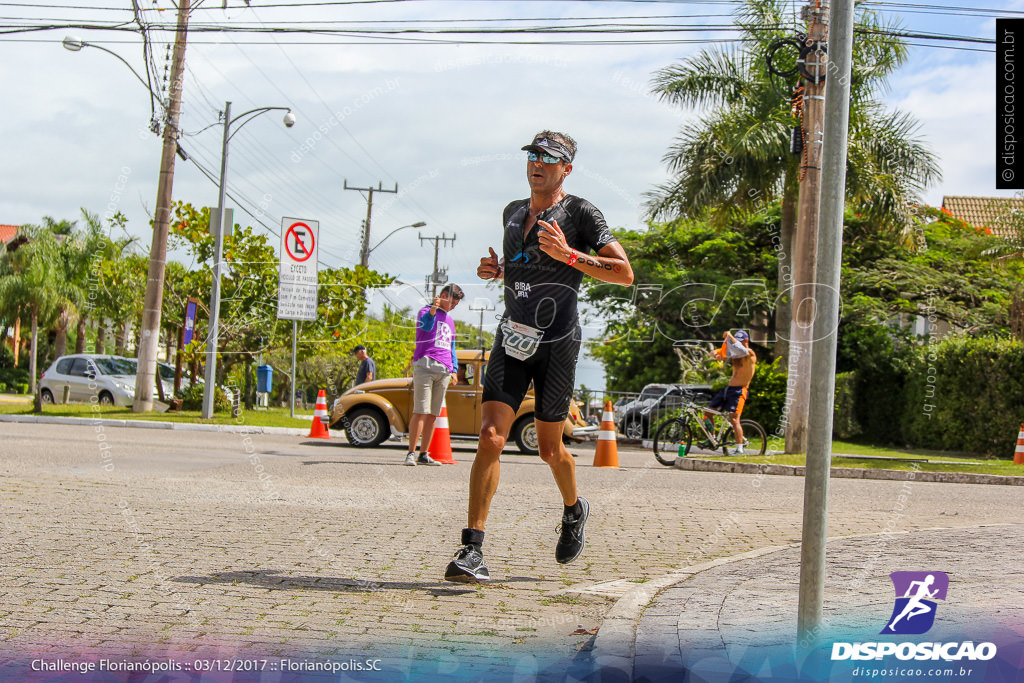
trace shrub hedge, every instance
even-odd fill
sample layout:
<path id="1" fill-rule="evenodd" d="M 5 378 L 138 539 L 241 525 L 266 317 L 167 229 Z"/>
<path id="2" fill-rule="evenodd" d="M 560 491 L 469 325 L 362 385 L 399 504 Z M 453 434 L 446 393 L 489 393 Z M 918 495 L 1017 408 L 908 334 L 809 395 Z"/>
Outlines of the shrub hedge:
<path id="1" fill-rule="evenodd" d="M 918 344 L 888 337 L 869 348 L 863 347 L 858 370 L 837 374 L 833 434 L 836 439 L 859 437 L 874 444 L 956 451 L 991 457 L 1012 458 L 1024 413 L 1024 342 L 1004 338 L 955 335 L 940 340 L 930 336 Z M 770 432 L 776 431 L 785 403 L 786 377 L 776 363 L 758 363 L 744 415 L 760 422 Z"/>
<path id="2" fill-rule="evenodd" d="M 917 350 L 916 362 L 908 384 L 901 424 L 901 432 L 905 442 L 922 447 L 961 451 L 996 457 L 1012 457 L 1020 425 L 1024 418 L 1024 343 L 1006 338 L 953 336 L 938 340 L 931 338 Z"/>

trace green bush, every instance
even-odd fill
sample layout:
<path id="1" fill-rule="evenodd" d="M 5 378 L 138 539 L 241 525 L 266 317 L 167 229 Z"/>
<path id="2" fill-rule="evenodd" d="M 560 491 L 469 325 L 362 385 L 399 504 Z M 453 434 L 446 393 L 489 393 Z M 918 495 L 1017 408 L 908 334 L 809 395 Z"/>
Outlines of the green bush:
<path id="1" fill-rule="evenodd" d="M 847 439 L 861 435 L 863 431 L 855 416 L 854 410 L 855 402 L 856 371 L 837 374 L 835 382 L 835 396 L 833 422 L 833 437 L 840 439 Z"/>
<path id="2" fill-rule="evenodd" d="M 770 434 L 777 430 L 785 406 L 787 382 L 787 374 L 779 368 L 781 358 L 776 360 L 771 363 L 760 361 L 756 365 L 754 375 L 749 386 L 747 399 L 741 417 L 759 422 Z"/>
<path id="3" fill-rule="evenodd" d="M 14 355 L 13 350 L 4 343 L 0 343 L 0 369 L 14 368 Z"/>
<path id="4" fill-rule="evenodd" d="M 0 368 L 0 381 L 8 386 L 9 390 L 15 390 L 16 384 L 29 383 L 29 374 L 27 370 L 20 368 L 8 367 L 6 368 Z"/>
<path id="5" fill-rule="evenodd" d="M 24 395 L 29 393 L 29 383 L 20 383 L 16 385 L 17 393 Z"/>
<path id="6" fill-rule="evenodd" d="M 204 385 L 198 383 L 185 388 L 182 392 L 182 410 L 198 411 L 202 409 L 203 399 L 203 389 Z M 230 412 L 231 408 L 231 404 L 222 388 L 216 387 L 214 395 L 214 412 Z"/>
<path id="7" fill-rule="evenodd" d="M 907 386 L 916 357 L 917 345 L 886 336 L 878 339 L 878 343 L 872 348 L 865 349 L 860 359 L 860 364 L 853 381 L 855 399 L 852 413 L 855 421 L 872 441 L 881 444 L 907 445 L 901 425 L 901 418 L 908 403 Z"/>
<path id="8" fill-rule="evenodd" d="M 1024 345 L 1020 341 L 990 337 L 952 336 L 920 346 L 908 385 L 902 428 L 908 442 L 921 447 L 960 451 L 997 457 L 1012 457 L 1020 424 L 1024 419 Z"/>

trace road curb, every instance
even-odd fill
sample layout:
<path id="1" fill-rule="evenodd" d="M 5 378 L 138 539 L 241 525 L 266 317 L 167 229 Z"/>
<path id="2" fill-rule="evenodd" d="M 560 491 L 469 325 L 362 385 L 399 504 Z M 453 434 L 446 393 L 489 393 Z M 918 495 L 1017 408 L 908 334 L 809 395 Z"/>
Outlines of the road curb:
<path id="1" fill-rule="evenodd" d="M 838 467 L 830 467 L 830 477 L 843 478 L 954 483 L 1024 486 L 1024 476 L 1013 476 L 950 472 L 934 472 Z M 804 476 L 806 467 L 802 466 L 762 463 L 749 463 L 689 458 L 678 458 L 673 466 L 680 470 L 791 476 Z"/>
<path id="2" fill-rule="evenodd" d="M 300 428 L 274 427 L 243 425 L 200 424 L 159 421 L 100 418 L 88 418 L 57 416 L 18 415 L 0 415 L 0 422 L 50 424 L 151 429 L 158 429 L 250 434 L 278 434 L 300 436 L 307 436 L 307 431 Z"/>
<path id="3" fill-rule="evenodd" d="M 632 680 L 638 627 L 644 611 L 661 592 L 689 580 L 696 575 L 719 566 L 737 563 L 775 553 L 800 548 L 800 542 L 781 545 L 769 546 L 740 554 L 723 557 L 679 569 L 640 585 L 628 591 L 619 598 L 605 616 L 595 638 L 591 656 L 594 662 L 604 668 L 613 669 L 626 675 L 626 680 Z M 832 544 L 894 535 L 905 536 L 921 532 L 948 531 L 1019 525 L 1013 524 L 982 524 L 968 527 L 934 527 L 894 532 L 887 531 L 827 538 L 827 543 Z"/>
<path id="4" fill-rule="evenodd" d="M 620 597 L 604 617 L 594 641 L 593 660 L 603 671 L 612 670 L 619 671 L 627 676 L 627 680 L 632 678 L 637 625 L 643 612 L 659 592 L 687 580 L 695 575 L 712 568 L 798 547 L 797 543 L 762 548 L 736 555 L 719 558 L 680 569 L 639 585 Z"/>

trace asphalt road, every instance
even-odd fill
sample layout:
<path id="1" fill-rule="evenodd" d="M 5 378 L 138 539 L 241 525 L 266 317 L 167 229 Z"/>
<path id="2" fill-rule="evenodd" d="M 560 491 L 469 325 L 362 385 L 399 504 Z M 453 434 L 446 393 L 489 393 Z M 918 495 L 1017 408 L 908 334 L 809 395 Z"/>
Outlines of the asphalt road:
<path id="1" fill-rule="evenodd" d="M 479 588 L 440 581 L 464 525 L 471 444 L 455 442 L 457 466 L 403 467 L 404 446 L 392 443 L 371 451 L 349 448 L 342 439 L 315 441 L 289 436 L 1 423 L 0 428 L 0 517 L 3 521 L 0 596 L 0 654 L 68 652 L 179 657 L 230 653 L 334 655 L 352 653 L 440 662 L 437 666 L 532 666 L 582 657 L 594 636 L 572 631 L 597 629 L 617 598 L 638 584 L 705 561 L 799 540 L 804 478 L 689 472 L 659 466 L 648 452 L 619 449 L 620 469 L 592 468 L 593 445 L 575 448 L 580 490 L 593 504 L 586 551 L 577 563 L 561 567 L 553 557 L 561 506 L 549 469 L 539 459 L 510 452 L 503 458 L 502 479 L 489 520 L 484 553 L 495 581 Z M 839 479 L 831 482 L 830 537 L 1019 521 L 1024 517 L 1024 487 Z"/>

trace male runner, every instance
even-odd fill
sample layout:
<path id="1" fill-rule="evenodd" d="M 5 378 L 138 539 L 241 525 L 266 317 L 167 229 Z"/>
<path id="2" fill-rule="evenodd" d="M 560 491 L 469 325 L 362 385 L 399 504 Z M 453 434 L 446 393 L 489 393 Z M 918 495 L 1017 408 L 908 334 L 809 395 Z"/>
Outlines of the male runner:
<path id="1" fill-rule="evenodd" d="M 577 314 L 578 291 L 584 274 L 615 284 L 630 285 L 634 276 L 624 250 L 611 233 L 600 211 L 584 199 L 566 193 L 561 186 L 571 171 L 577 143 L 568 135 L 542 130 L 527 147 L 527 176 L 531 197 L 511 202 L 504 210 L 503 260 L 493 251 L 480 261 L 477 275 L 484 280 L 504 279 L 506 308 L 490 356 L 484 385 L 480 439 L 470 478 L 468 525 L 462 532 L 461 547 L 445 571 L 446 581 L 475 582 L 490 579 L 482 556 L 485 522 L 499 479 L 499 458 L 522 400 L 533 380 L 536 398 L 535 422 L 540 456 L 550 467 L 564 503 L 560 537 L 555 548 L 556 561 L 565 564 L 578 558 L 585 545 L 584 527 L 589 515 L 589 502 L 577 494 L 574 460 L 562 444 L 563 423 L 568 412 L 581 340 Z"/>

